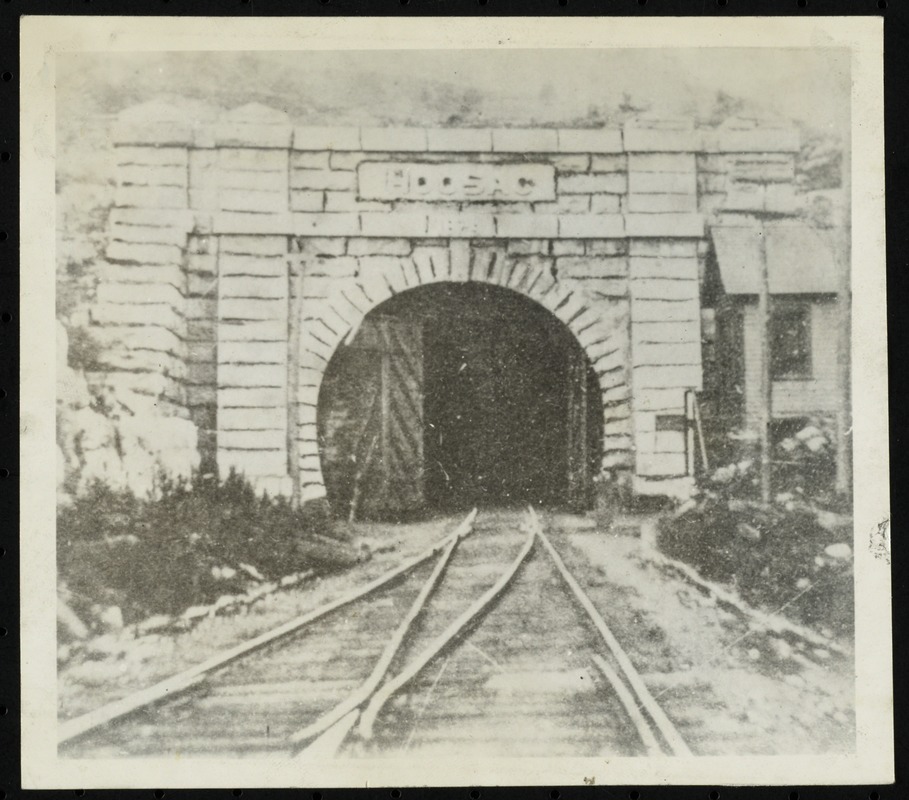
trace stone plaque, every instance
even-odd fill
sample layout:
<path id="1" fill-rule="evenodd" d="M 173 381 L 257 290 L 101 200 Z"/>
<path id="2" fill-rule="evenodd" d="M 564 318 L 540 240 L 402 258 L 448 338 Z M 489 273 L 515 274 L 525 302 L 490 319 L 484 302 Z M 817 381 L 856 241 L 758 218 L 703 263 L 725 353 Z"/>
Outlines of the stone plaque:
<path id="1" fill-rule="evenodd" d="M 535 202 L 555 199 L 555 170 L 553 165 L 541 164 L 498 164 L 387 162 L 362 162 L 358 170 L 359 198 L 366 200 L 405 200 L 475 202 Z"/>

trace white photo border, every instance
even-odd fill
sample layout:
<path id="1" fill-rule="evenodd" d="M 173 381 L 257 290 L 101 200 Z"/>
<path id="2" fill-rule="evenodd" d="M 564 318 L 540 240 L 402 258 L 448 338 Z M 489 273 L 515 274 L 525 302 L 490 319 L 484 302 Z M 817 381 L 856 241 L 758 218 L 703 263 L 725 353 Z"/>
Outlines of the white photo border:
<path id="1" fill-rule="evenodd" d="M 741 785 L 878 784 L 892 782 L 894 774 L 890 563 L 872 546 L 874 534 L 890 516 L 884 198 L 883 96 L 883 22 L 878 17 L 620 18 L 485 18 L 481 19 L 112 17 L 21 17 L 21 342 L 21 592 L 22 788 L 164 788 L 431 786 L 467 785 L 684 784 Z M 151 759 L 81 760 L 57 757 L 55 522 L 55 316 L 55 73 L 57 57 L 64 53 L 170 51 L 551 48 L 620 48 L 740 47 L 759 48 L 847 48 L 852 54 L 852 254 L 853 315 L 852 374 L 854 427 L 856 620 L 856 707 L 857 749 L 854 755 L 813 756 L 493 760 L 354 760 L 302 765 L 286 760 Z"/>

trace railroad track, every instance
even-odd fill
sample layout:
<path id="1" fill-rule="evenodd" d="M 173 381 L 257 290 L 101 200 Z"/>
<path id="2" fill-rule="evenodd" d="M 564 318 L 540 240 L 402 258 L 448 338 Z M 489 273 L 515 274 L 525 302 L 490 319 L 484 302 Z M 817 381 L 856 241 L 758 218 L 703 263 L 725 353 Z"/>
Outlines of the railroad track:
<path id="1" fill-rule="evenodd" d="M 413 749 L 515 756 L 691 755 L 683 739 L 663 712 L 608 627 L 551 542 L 532 507 L 522 517 L 514 512 L 471 512 L 448 537 L 396 569 L 322 607 L 149 688 L 60 725 L 59 747 L 61 756 L 100 757 L 178 754 L 184 757 L 212 755 L 259 756 L 282 753 L 302 760 L 399 755 Z"/>

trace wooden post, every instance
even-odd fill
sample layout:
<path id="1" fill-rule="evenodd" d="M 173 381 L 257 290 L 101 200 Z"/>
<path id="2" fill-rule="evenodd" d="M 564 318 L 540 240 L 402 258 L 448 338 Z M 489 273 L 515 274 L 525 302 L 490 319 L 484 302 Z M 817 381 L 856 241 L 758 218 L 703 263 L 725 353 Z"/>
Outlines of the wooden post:
<path id="1" fill-rule="evenodd" d="M 686 390 L 685 395 L 685 443 L 686 463 L 687 475 L 694 476 L 696 472 L 695 461 L 695 395 L 693 390 Z"/>
<path id="2" fill-rule="evenodd" d="M 359 434 L 356 438 L 354 448 L 354 453 L 356 460 L 356 470 L 354 475 L 352 495 L 349 510 L 348 521 L 352 523 L 356 520 L 363 481 L 371 463 L 381 432 L 373 430 L 375 420 L 379 413 L 380 387 L 377 387 L 372 398 L 366 406 L 367 410 L 365 421 Z M 364 443 L 371 433 L 372 438 L 364 454 Z"/>
<path id="3" fill-rule="evenodd" d="M 851 152 L 848 146 L 843 149 L 842 178 L 842 190 L 844 197 L 845 207 L 842 219 L 834 215 L 833 242 L 832 250 L 837 273 L 837 304 L 838 308 L 837 351 L 836 473 L 835 486 L 837 494 L 846 495 L 852 491 L 851 409 L 851 200 Z"/>
<path id="4" fill-rule="evenodd" d="M 391 427 L 391 385 L 392 381 L 391 368 L 392 353 L 386 346 L 381 354 L 380 381 L 380 428 L 379 449 L 382 462 L 382 482 L 381 495 L 386 507 L 392 502 L 389 496 L 391 489 L 390 472 L 393 461 L 391 449 L 392 445 Z M 382 338 L 385 343 L 390 342 L 390 337 L 386 331 Z M 387 320 L 383 320 L 381 325 L 385 326 L 389 324 Z"/>
<path id="5" fill-rule="evenodd" d="M 591 500 L 591 485 L 587 443 L 588 437 L 587 423 L 588 418 L 587 373 L 587 359 L 584 354 L 579 353 L 576 360 L 578 402 L 576 430 L 578 441 L 576 447 L 576 452 L 578 475 L 577 480 L 578 510 L 586 510 Z"/>
<path id="6" fill-rule="evenodd" d="M 301 338 L 304 272 L 304 258 L 302 254 L 290 256 L 287 261 L 288 269 L 289 339 L 287 390 L 287 436 L 288 474 L 291 479 L 291 500 L 293 507 L 299 507 L 301 501 L 299 429 L 299 416 L 298 393 Z"/>
<path id="7" fill-rule="evenodd" d="M 585 510 L 590 504 L 590 482 L 587 443 L 587 360 L 583 353 L 572 354 L 571 362 L 568 367 L 569 379 L 567 419 L 568 491 L 569 506 L 575 511 Z"/>
<path id="8" fill-rule="evenodd" d="M 702 462 L 703 472 L 709 472 L 710 468 L 703 428 L 697 395 L 693 394 L 693 403 L 694 419 L 696 427 Z"/>
<path id="9" fill-rule="evenodd" d="M 349 510 L 348 521 L 352 523 L 356 521 L 362 487 L 363 480 L 371 464 L 373 456 L 378 440 L 378 434 L 376 434 L 371 441 L 362 460 L 357 466 L 355 474 L 351 501 Z M 360 452 L 361 448 L 358 445 L 356 452 Z M 367 433 L 370 427 L 367 426 Z"/>
<path id="10" fill-rule="evenodd" d="M 770 327 L 771 305 L 766 240 L 767 231 L 764 213 L 759 215 L 759 262 L 760 278 L 758 298 L 758 312 L 760 340 L 760 396 L 759 409 L 760 478 L 761 502 L 768 505 L 771 498 L 771 449 L 770 432 L 772 393 L 770 345 Z"/>

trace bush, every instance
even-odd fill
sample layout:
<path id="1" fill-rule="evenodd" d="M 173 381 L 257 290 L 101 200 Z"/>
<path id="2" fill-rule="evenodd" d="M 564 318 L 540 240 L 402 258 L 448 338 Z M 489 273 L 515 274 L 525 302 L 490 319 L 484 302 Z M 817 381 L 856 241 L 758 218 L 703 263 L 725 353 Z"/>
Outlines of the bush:
<path id="1" fill-rule="evenodd" d="M 809 497 L 826 506 L 849 510 L 850 499 L 836 493 L 836 437 L 835 420 L 826 416 L 774 419 L 771 425 L 771 485 L 774 492 L 794 492 Z M 726 465 L 712 471 L 707 478 L 709 488 L 721 488 L 725 483 L 730 485 L 722 490 L 741 498 L 759 499 L 760 483 L 758 467 L 760 460 L 760 446 L 757 432 L 749 429 L 734 429 L 722 431 L 715 429 L 706 431 L 711 462 Z M 736 470 L 737 465 L 747 464 L 747 470 Z"/>
<path id="2" fill-rule="evenodd" d="M 827 555 L 826 549 L 841 539 L 819 524 L 815 514 L 803 509 L 788 511 L 778 506 L 762 509 L 750 504 L 737 506 L 715 496 L 681 518 L 664 520 L 660 527 L 658 543 L 662 552 L 691 564 L 705 579 L 734 585 L 741 597 L 750 604 L 772 612 L 782 611 L 802 623 L 842 635 L 851 635 L 853 627 L 853 574 L 851 558 L 835 558 Z"/>
<path id="3" fill-rule="evenodd" d="M 295 508 L 286 498 L 259 497 L 247 480 L 232 472 L 224 481 L 196 474 L 191 481 L 161 479 L 155 496 L 141 501 L 126 491 L 118 491 L 96 482 L 85 495 L 76 498 L 71 506 L 58 509 L 57 526 L 58 577 L 68 590 L 75 611 L 91 618 L 98 607 L 119 605 L 126 624 L 158 613 L 177 614 L 189 606 L 213 602 L 220 595 L 240 591 L 251 580 L 267 580 L 305 569 L 325 572 L 353 564 L 357 557 L 348 543 L 335 535 L 326 510 L 316 507 Z"/>
<path id="4" fill-rule="evenodd" d="M 753 499 L 757 465 L 750 459 L 718 469 L 703 487 L 701 496 L 679 515 L 661 520 L 658 545 L 667 555 L 689 563 L 706 579 L 732 585 L 747 603 L 771 612 L 781 611 L 801 623 L 842 635 L 851 635 L 854 621 L 851 517 L 834 513 L 818 503 L 818 498 L 806 494 L 801 486 L 827 485 L 820 475 L 817 484 L 802 477 L 829 456 L 829 450 L 804 447 L 804 454 L 792 449 L 793 472 L 789 475 L 795 490 L 776 495 L 774 502 L 765 506 Z"/>
<path id="5" fill-rule="evenodd" d="M 773 456 L 775 482 L 781 486 L 787 486 L 815 498 L 821 498 L 828 503 L 834 502 L 833 489 L 836 473 L 836 435 L 833 421 L 825 417 L 815 417 L 807 420 L 805 425 L 797 425 L 792 435 L 781 437 L 775 446 Z"/>

